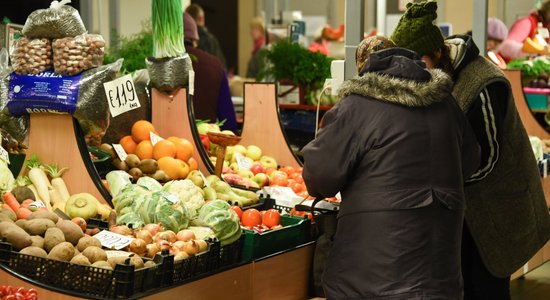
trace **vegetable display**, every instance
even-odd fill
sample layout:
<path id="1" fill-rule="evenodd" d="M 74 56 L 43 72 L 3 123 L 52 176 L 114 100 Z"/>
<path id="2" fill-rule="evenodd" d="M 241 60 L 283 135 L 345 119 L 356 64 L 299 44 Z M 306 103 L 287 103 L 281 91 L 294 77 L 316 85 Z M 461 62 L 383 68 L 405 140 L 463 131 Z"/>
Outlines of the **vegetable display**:
<path id="1" fill-rule="evenodd" d="M 152 0 L 152 23 L 153 45 L 153 56 L 156 58 L 178 57 L 185 54 L 184 38 L 183 11 L 182 1 L 178 0 Z"/>
<path id="2" fill-rule="evenodd" d="M 13 53 L 11 55 L 12 66 L 17 75 L 36 74 L 52 68 L 52 50 L 51 41 L 45 38 L 31 39 L 25 37 L 21 37 L 15 41 Z"/>

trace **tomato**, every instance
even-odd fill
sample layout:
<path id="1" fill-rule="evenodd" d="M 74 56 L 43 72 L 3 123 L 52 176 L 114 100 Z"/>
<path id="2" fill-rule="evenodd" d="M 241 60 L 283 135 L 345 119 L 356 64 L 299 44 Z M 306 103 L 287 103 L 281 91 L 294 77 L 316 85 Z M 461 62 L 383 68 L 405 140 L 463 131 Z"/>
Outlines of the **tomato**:
<path id="1" fill-rule="evenodd" d="M 17 293 L 12 294 L 16 297 L 13 299 L 18 300 L 25 300 L 26 298 L 24 294 L 19 292 L 15 292 Z"/>
<path id="2" fill-rule="evenodd" d="M 251 209 L 246 210 L 243 212 L 241 221 L 244 227 L 245 226 L 254 227 L 254 226 L 262 224 L 261 223 L 261 215 L 259 211 L 255 209 L 251 208 Z"/>
<path id="3" fill-rule="evenodd" d="M 15 300 L 16 298 L 16 296 L 12 294 L 6 294 L 6 296 L 2 297 L 2 300 Z"/>
<path id="4" fill-rule="evenodd" d="M 266 211 L 266 212 L 263 216 L 262 221 L 263 225 L 267 226 L 270 228 L 275 226 L 280 225 L 280 214 L 278 210 L 274 209 L 270 209 Z"/>
<path id="5" fill-rule="evenodd" d="M 22 287 L 17 288 L 14 292 L 14 294 L 19 293 L 24 294 L 22 295 L 26 294 L 26 289 Z"/>
<path id="6" fill-rule="evenodd" d="M 232 210 L 236 212 L 239 217 L 240 220 L 242 220 L 242 216 L 243 212 L 241 208 L 238 206 L 235 205 L 230 208 L 234 209 Z"/>

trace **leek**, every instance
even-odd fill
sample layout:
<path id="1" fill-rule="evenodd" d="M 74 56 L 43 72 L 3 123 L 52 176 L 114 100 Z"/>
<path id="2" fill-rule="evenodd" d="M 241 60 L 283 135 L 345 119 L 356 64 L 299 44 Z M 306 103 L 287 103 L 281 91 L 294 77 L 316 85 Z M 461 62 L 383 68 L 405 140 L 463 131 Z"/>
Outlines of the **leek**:
<path id="1" fill-rule="evenodd" d="M 153 56 L 156 58 L 178 57 L 185 55 L 183 18 L 183 9 L 181 0 L 152 0 L 152 23 L 153 45 Z"/>

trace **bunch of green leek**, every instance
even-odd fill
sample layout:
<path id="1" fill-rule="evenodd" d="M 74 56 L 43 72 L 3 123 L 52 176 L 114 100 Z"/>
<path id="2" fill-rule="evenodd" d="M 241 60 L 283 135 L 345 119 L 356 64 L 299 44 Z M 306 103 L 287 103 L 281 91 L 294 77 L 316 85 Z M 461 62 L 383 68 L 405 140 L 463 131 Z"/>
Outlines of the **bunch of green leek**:
<path id="1" fill-rule="evenodd" d="M 184 44 L 183 10 L 183 9 L 181 0 L 152 0 L 152 23 L 153 45 L 153 57 L 158 58 L 177 57 L 182 56 L 186 52 Z"/>

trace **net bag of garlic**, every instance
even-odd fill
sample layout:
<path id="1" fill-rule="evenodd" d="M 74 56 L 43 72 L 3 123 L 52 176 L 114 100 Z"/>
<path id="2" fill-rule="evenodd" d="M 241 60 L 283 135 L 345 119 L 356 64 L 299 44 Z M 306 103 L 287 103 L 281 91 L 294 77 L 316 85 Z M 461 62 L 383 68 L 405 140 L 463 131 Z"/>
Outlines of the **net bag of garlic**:
<path id="1" fill-rule="evenodd" d="M 22 32 L 25 36 L 35 38 L 59 38 L 71 36 L 72 37 L 86 33 L 86 29 L 78 12 L 76 9 L 66 4 L 71 2 L 71 0 L 63 0 L 59 1 L 53 1 L 48 9 L 39 9 L 32 12 L 28 17 L 24 25 Z"/>

